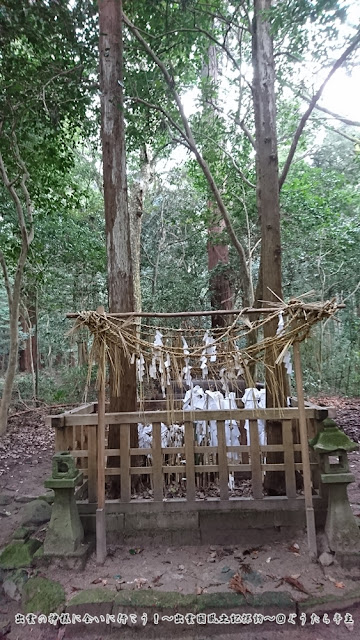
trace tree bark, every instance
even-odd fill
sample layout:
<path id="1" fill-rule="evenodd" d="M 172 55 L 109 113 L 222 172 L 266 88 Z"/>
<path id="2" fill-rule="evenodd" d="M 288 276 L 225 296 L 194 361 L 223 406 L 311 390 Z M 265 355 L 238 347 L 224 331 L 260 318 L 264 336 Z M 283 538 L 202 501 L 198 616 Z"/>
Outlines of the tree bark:
<path id="1" fill-rule="evenodd" d="M 0 407 L 0 435 L 6 432 L 7 428 L 7 424 L 8 414 L 11 402 L 12 393 L 18 360 L 19 342 L 19 336 L 18 327 L 20 303 L 20 297 L 21 283 L 23 274 L 23 270 L 26 258 L 26 254 L 24 254 L 19 261 L 18 267 L 12 294 L 12 301 L 9 307 L 10 331 L 9 356 Z"/>
<path id="2" fill-rule="evenodd" d="M 211 307 L 216 310 L 219 309 L 231 309 L 233 305 L 233 298 L 230 283 L 226 266 L 229 262 L 229 249 L 227 244 L 220 238 L 226 228 L 224 220 L 222 219 L 218 208 L 212 200 L 209 200 L 208 206 L 213 213 L 213 219 L 208 228 L 208 240 L 207 247 L 208 259 L 209 281 Z M 203 98 L 204 102 L 203 117 L 206 126 L 210 131 L 214 123 L 214 102 L 216 102 L 218 75 L 218 63 L 217 50 L 214 45 L 209 45 L 207 53 L 207 60 L 203 66 L 202 77 L 208 80 L 208 84 L 203 84 Z M 212 327 L 224 327 L 230 319 L 226 316 L 222 315 L 211 316 Z M 206 148 L 204 151 L 204 157 L 206 160 Z M 209 98 L 206 93 L 210 93 Z"/>
<path id="3" fill-rule="evenodd" d="M 129 204 L 129 208 L 131 231 L 131 241 L 132 263 L 134 283 L 134 310 L 140 312 L 142 307 L 141 298 L 141 240 L 142 220 L 144 208 L 144 199 L 151 180 L 151 169 L 152 155 L 149 145 L 144 144 L 140 154 L 140 164 L 139 173 L 130 191 Z"/>
<path id="4" fill-rule="evenodd" d="M 99 36 L 101 107 L 101 129 L 103 168 L 108 281 L 109 312 L 133 311 L 135 306 L 133 273 L 131 255 L 130 235 L 131 231 L 128 206 L 126 168 L 124 111 L 123 110 L 123 53 L 122 30 L 122 0 L 99 0 Z M 120 374 L 119 386 L 115 387 L 115 380 L 110 370 L 110 411 L 117 412 L 135 411 L 136 407 L 136 380 L 135 367 L 129 363 L 124 353 L 120 353 L 118 361 Z M 120 425 L 111 425 L 109 435 L 109 448 L 118 448 L 120 444 Z M 131 433 L 131 446 L 137 446 L 137 429 L 136 424 Z M 110 459 L 110 464 L 118 465 L 119 461 Z"/>
<path id="5" fill-rule="evenodd" d="M 221 235 L 225 228 L 225 223 L 221 218 L 218 223 L 209 227 L 208 232 L 208 241 L 207 248 L 210 291 L 211 307 L 216 310 L 233 308 L 233 294 L 228 276 L 229 260 L 229 249 L 227 245 L 221 243 L 217 243 L 217 236 Z M 220 315 L 211 316 L 212 327 L 223 327 L 227 325 L 231 316 Z M 219 267 L 223 269 L 220 272 Z"/>
<path id="6" fill-rule="evenodd" d="M 0 408 L 0 435 L 6 432 L 7 428 L 8 413 L 11 401 L 12 391 L 18 362 L 19 348 L 19 334 L 18 327 L 20 311 L 20 297 L 24 271 L 30 245 L 33 241 L 34 233 L 32 209 L 32 204 L 29 192 L 26 185 L 29 175 L 26 167 L 21 157 L 15 133 L 13 132 L 11 141 L 12 145 L 11 149 L 18 167 L 22 171 L 22 175 L 15 181 L 11 181 L 0 151 L 0 174 L 4 184 L 13 202 L 17 216 L 21 240 L 21 247 L 15 273 L 13 286 L 11 286 L 4 255 L 0 249 L 0 262 L 3 274 L 8 301 L 9 309 L 10 333 L 9 356 Z M 23 197 L 22 201 L 19 194 Z"/>
<path id="7" fill-rule="evenodd" d="M 275 72 L 273 53 L 273 44 L 269 24 L 266 15 L 272 4 L 272 0 L 254 0 L 254 12 L 252 46 L 253 68 L 253 96 L 255 119 L 256 143 L 257 203 L 261 232 L 261 263 L 262 299 L 271 302 L 278 302 L 282 297 L 281 246 L 279 191 L 278 151 L 276 125 Z M 278 354 L 272 347 L 265 353 L 267 401 L 267 406 L 272 407 L 277 405 L 286 406 L 286 399 L 288 391 L 287 379 L 283 365 L 278 366 L 274 364 Z M 266 473 L 265 486 L 269 493 L 284 493 L 284 474 L 278 472 Z M 268 444 L 277 444 L 282 441 L 281 422 L 266 421 L 267 437 Z M 264 326 L 264 338 L 275 336 L 278 323 L 276 319 Z M 278 389 L 278 396 L 273 396 L 270 371 L 274 373 Z M 280 463 L 282 458 L 276 453 L 272 453 L 267 456 L 269 463 Z"/>

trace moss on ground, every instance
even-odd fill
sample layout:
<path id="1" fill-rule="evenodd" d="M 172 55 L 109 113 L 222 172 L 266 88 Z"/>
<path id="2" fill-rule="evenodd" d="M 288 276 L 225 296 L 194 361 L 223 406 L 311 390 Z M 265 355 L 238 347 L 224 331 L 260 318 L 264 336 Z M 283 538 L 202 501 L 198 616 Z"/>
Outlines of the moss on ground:
<path id="1" fill-rule="evenodd" d="M 81 591 L 78 593 L 69 601 L 68 606 L 83 604 L 97 603 L 106 602 L 111 602 L 115 600 L 116 592 L 108 589 L 102 588 L 95 588 Z"/>
<path id="2" fill-rule="evenodd" d="M 15 540 L 6 546 L 0 556 L 0 567 L 3 569 L 14 569 L 31 566 L 34 554 L 41 545 L 40 541 L 33 539 L 31 539 L 24 543 L 22 540 Z"/>
<path id="3" fill-rule="evenodd" d="M 51 612 L 56 612 L 62 609 L 65 603 L 65 591 L 60 583 L 40 577 L 36 577 L 28 580 L 24 587 L 22 605 L 25 613 L 42 613 L 47 615 Z"/>

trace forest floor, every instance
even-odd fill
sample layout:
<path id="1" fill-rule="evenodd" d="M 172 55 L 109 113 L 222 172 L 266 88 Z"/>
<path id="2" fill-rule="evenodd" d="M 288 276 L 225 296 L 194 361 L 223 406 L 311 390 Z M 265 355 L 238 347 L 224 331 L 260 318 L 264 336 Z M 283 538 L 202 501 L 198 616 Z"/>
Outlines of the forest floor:
<path id="1" fill-rule="evenodd" d="M 262 546 L 253 548 L 250 540 L 247 548 L 236 546 L 204 546 L 165 547 L 152 542 L 139 548 L 135 539 L 109 548 L 109 554 L 103 567 L 97 566 L 93 555 L 89 560 L 84 572 L 71 572 L 57 568 L 46 570 L 46 577 L 60 581 L 63 585 L 68 599 L 82 589 L 105 586 L 113 591 L 151 587 L 156 590 L 195 594 L 229 591 L 229 584 L 233 575 L 239 573 L 248 577 L 247 585 L 251 593 L 258 594 L 267 591 L 288 591 L 293 599 L 300 602 L 309 596 L 340 595 L 358 586 L 358 573 L 343 569 L 335 563 L 327 567 L 311 562 L 308 556 L 306 535 L 305 531 L 299 531 L 295 539 L 279 542 L 267 541 Z M 21 511 L 24 502 L 44 494 L 44 480 L 51 475 L 51 459 L 54 452 L 54 434 L 44 423 L 49 410 L 45 408 L 31 411 L 19 412 L 10 419 L 8 432 L 0 441 L 0 548 L 9 541 L 11 535 L 21 522 Z M 337 407 L 337 422 L 353 440 L 360 442 L 360 398 L 321 397 L 316 399 L 316 404 Z M 360 516 L 360 453 L 354 452 L 349 455 L 351 471 L 357 480 L 348 487 L 349 499 L 355 515 Z M 0 621 L 5 616 L 8 620 L 19 607 L 17 603 L 2 600 L 0 595 Z M 10 640 L 23 638 L 18 629 L 7 636 Z M 44 539 L 46 527 L 42 526 L 39 531 L 39 538 Z M 360 621 L 359 617 L 357 631 L 359 635 Z M 323 635 L 319 634 L 315 638 L 321 640 Z M 326 638 L 333 637 L 327 633 Z"/>

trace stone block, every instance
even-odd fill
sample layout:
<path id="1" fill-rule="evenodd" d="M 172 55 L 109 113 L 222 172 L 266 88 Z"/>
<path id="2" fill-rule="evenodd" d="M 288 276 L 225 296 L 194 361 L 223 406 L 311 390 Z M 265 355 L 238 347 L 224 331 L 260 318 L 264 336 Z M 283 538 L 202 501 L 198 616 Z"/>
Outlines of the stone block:
<path id="1" fill-rule="evenodd" d="M 20 512 L 21 516 L 21 522 L 23 525 L 34 524 L 39 525 L 49 521 L 51 517 L 51 507 L 46 501 L 37 499 L 25 504 L 22 508 Z"/>
<path id="2" fill-rule="evenodd" d="M 70 637 L 74 634 L 76 638 L 78 633 L 85 630 L 91 632 L 95 626 L 97 632 L 110 631 L 110 624 L 106 622 L 106 617 L 112 614 L 114 601 L 117 592 L 104 588 L 95 588 L 82 591 L 75 595 L 69 602 L 66 607 L 66 611 L 70 616 L 75 615 L 80 616 L 81 620 L 87 614 L 92 617 L 96 616 L 100 620 L 94 624 L 86 624 L 86 622 L 78 622 L 73 625 L 69 625 L 67 632 Z M 101 623 L 100 616 L 102 615 L 105 621 Z"/>
<path id="3" fill-rule="evenodd" d="M 31 539 L 25 542 L 22 540 L 15 540 L 5 547 L 0 556 L 0 567 L 4 569 L 14 569 L 31 566 L 33 562 L 33 556 L 41 544 L 38 540 Z"/>
<path id="4" fill-rule="evenodd" d="M 3 589 L 6 595 L 11 599 L 16 601 L 20 601 L 21 599 L 24 586 L 28 579 L 28 575 L 27 572 L 21 569 L 15 571 L 7 575 L 7 576 L 3 583 Z"/>
<path id="5" fill-rule="evenodd" d="M 36 529 L 32 527 L 26 527 L 22 526 L 15 530 L 13 534 L 13 539 L 26 541 L 34 531 Z"/>
<path id="6" fill-rule="evenodd" d="M 45 555 L 71 555 L 79 548 L 84 538 L 84 532 L 78 512 L 73 489 L 56 489 L 56 493 L 51 518 L 45 540 L 44 545 L 44 551 Z M 44 504 L 48 506 L 46 502 L 40 501 Z"/>
<path id="7" fill-rule="evenodd" d="M 163 531 L 161 530 L 174 531 L 197 530 L 199 526 L 199 514 L 196 512 L 166 512 L 139 513 L 125 513 L 125 532 L 127 533 L 131 531 L 144 531 L 148 530 L 155 531 Z"/>
<path id="8" fill-rule="evenodd" d="M 61 584 L 57 582 L 41 577 L 36 577 L 34 578 L 30 578 L 25 585 L 23 591 L 22 606 L 25 613 L 41 613 L 47 615 L 51 612 L 55 612 L 62 611 L 65 603 L 65 593 Z"/>

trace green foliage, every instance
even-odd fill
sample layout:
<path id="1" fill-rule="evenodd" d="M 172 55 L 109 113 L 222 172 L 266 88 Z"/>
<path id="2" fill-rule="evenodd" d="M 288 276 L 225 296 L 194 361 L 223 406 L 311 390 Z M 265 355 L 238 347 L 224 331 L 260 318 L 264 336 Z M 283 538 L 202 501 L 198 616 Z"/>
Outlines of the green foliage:
<path id="1" fill-rule="evenodd" d="M 206 308 L 208 301 L 208 280 L 206 247 L 207 233 L 202 213 L 207 203 L 194 190 L 189 182 L 185 172 L 179 175 L 175 172 L 169 176 L 169 182 L 157 184 L 149 195 L 146 205 L 146 214 L 143 221 L 142 246 L 142 286 L 144 310 L 168 311 Z"/>

